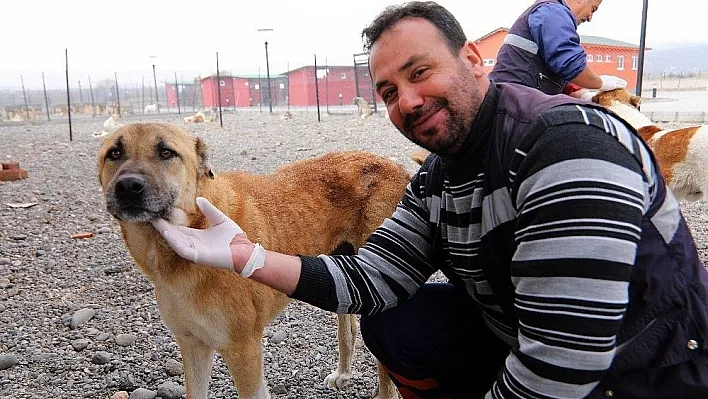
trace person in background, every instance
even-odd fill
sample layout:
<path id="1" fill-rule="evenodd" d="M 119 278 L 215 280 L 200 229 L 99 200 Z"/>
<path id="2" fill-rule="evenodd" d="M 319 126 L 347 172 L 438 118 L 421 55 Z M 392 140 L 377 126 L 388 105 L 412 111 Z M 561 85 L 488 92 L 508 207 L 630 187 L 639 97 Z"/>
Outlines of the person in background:
<path id="1" fill-rule="evenodd" d="M 508 82 L 521 84 L 538 89 L 547 94 L 565 93 L 580 98 L 588 89 L 604 91 L 627 87 L 627 82 L 623 79 L 610 75 L 597 75 L 587 64 L 587 56 L 576 31 L 579 24 L 590 21 L 603 0 L 537 0 L 534 4 L 524 11 L 511 27 L 497 56 L 497 61 L 489 77 L 496 82 Z"/>
<path id="2" fill-rule="evenodd" d="M 632 127 L 600 106 L 562 95 L 551 96 L 523 85 L 489 81 L 479 53 L 450 11 L 433 2 L 413 2 L 386 8 L 363 32 L 375 88 L 385 103 L 391 121 L 406 138 L 432 152 L 413 177 L 393 215 L 374 232 L 356 255 L 293 256 L 269 251 L 250 241 L 241 228 L 202 197 L 195 202 L 211 225 L 203 230 L 173 225 L 159 218 L 152 223 L 178 255 L 203 265 L 224 268 L 279 290 L 291 297 L 332 312 L 361 314 L 361 331 L 365 344 L 388 372 L 404 399 L 538 398 L 708 398 L 708 276 L 677 201 L 667 189 L 650 150 Z M 447 282 L 428 282 L 437 270 L 445 274 Z"/>

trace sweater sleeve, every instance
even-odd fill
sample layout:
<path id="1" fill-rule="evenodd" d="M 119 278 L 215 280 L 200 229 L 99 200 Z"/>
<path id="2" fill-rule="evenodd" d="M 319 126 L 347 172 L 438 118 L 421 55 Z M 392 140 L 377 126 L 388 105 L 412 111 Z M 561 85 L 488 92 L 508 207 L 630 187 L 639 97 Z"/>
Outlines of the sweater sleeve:
<path id="1" fill-rule="evenodd" d="M 425 183 L 426 171 L 422 167 L 408 186 L 404 197 L 391 217 L 385 220 L 381 226 L 376 229 L 356 255 L 321 255 L 317 257 L 301 257 L 302 269 L 298 285 L 292 297 L 323 309 L 340 313 L 374 314 L 390 308 L 407 299 L 437 270 L 433 261 L 433 228 L 430 224 L 428 201 L 424 200 L 420 194 Z"/>
<path id="2" fill-rule="evenodd" d="M 648 192 L 647 184 L 641 166 L 619 139 L 593 126 L 571 123 L 547 128 L 528 151 L 518 170 L 513 193 L 518 213 L 518 223 L 515 235 L 517 247 L 512 259 L 511 274 L 515 292 L 514 306 L 519 320 L 518 348 L 513 348 L 496 382 L 486 398 L 584 398 L 592 391 L 613 360 L 616 349 L 616 337 L 628 304 L 628 290 L 631 268 L 635 261 Z M 636 149 L 636 138 L 623 126 L 624 131 L 618 133 Z"/>
<path id="3" fill-rule="evenodd" d="M 580 42 L 574 17 L 567 7 L 559 3 L 548 3 L 533 11 L 529 16 L 529 30 L 534 41 L 538 44 L 540 53 L 550 69 L 561 76 L 567 81 L 571 81 L 583 71 L 587 65 L 586 54 Z"/>

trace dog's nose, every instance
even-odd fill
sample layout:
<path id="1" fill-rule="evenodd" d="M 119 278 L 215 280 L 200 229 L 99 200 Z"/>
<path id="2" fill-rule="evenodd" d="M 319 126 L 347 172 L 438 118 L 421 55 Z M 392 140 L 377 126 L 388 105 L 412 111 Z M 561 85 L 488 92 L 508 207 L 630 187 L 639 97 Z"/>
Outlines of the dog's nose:
<path id="1" fill-rule="evenodd" d="M 125 176 L 118 180 L 116 184 L 116 193 L 122 196 L 135 197 L 139 196 L 144 192 L 147 185 L 146 181 L 143 177 L 132 175 L 128 175 L 130 176 Z"/>

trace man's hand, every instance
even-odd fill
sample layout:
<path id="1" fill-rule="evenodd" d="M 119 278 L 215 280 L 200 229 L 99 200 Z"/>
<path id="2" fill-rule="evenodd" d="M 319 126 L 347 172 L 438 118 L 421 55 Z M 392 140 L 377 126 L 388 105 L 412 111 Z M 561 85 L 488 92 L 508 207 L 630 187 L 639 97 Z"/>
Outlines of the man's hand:
<path id="1" fill-rule="evenodd" d="M 210 227 L 203 230 L 173 225 L 163 219 L 152 220 L 153 225 L 177 254 L 186 259 L 196 263 L 230 270 L 234 270 L 233 257 L 230 245 L 234 241 L 241 243 L 249 243 L 243 231 L 237 224 L 204 198 L 197 197 L 196 204 L 209 223 Z M 253 244 L 249 244 L 251 249 Z"/>
<path id="2" fill-rule="evenodd" d="M 600 77 L 602 81 L 602 85 L 600 89 L 601 92 L 608 91 L 620 88 L 626 88 L 627 84 L 626 80 L 620 78 L 612 75 L 601 75 Z"/>

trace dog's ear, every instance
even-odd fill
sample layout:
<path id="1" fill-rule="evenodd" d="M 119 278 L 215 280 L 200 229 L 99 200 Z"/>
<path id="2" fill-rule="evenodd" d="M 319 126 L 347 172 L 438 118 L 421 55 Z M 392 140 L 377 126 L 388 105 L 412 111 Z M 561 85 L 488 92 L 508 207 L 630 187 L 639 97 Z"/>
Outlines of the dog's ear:
<path id="1" fill-rule="evenodd" d="M 630 97 L 630 104 L 636 108 L 639 108 L 639 106 L 641 102 L 641 97 L 634 95 Z"/>
<path id="2" fill-rule="evenodd" d="M 199 160 L 199 167 L 200 175 L 213 179 L 215 176 L 211 164 L 208 159 L 207 150 L 207 145 L 201 138 L 197 138 L 195 145 L 195 150 Z"/>

